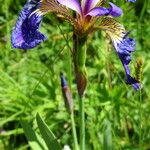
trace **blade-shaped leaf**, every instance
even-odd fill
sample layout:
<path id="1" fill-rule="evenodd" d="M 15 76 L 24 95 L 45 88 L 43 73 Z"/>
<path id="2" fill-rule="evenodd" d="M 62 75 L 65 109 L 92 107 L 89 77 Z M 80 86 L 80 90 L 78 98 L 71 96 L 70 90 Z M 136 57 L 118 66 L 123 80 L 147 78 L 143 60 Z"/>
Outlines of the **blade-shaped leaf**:
<path id="1" fill-rule="evenodd" d="M 104 148 L 102 149 L 107 150 L 112 150 L 112 137 L 111 128 L 111 124 L 109 120 L 107 120 L 105 121 L 105 125 L 104 138 L 104 146 L 103 144 Z"/>
<path id="2" fill-rule="evenodd" d="M 53 131 L 49 130 L 48 126 L 46 124 L 42 119 L 38 113 L 37 112 L 36 118 L 39 129 L 44 140 L 49 150 L 62 150 L 62 149 L 56 138 L 52 132 Z"/>
<path id="3" fill-rule="evenodd" d="M 21 121 L 21 126 L 22 126 L 25 133 L 27 139 L 31 148 L 34 150 L 48 150 L 48 149 L 45 144 L 42 138 L 36 133 L 34 131 L 29 124 L 25 121 L 21 120 L 20 123 Z"/>

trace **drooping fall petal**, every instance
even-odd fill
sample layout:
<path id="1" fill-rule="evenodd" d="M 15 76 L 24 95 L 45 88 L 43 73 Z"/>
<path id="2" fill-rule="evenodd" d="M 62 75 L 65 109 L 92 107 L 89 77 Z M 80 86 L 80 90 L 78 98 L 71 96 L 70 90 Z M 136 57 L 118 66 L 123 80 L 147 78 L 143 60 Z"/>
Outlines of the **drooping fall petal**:
<path id="1" fill-rule="evenodd" d="M 39 31 L 39 27 L 42 19 L 42 16 L 39 16 L 35 13 L 31 15 L 31 13 L 35 11 L 39 6 L 39 0 L 35 2 L 36 1 L 31 0 L 26 3 L 23 9 L 20 13 L 18 19 L 14 28 L 12 32 L 11 40 L 12 44 L 13 47 L 15 48 L 26 49 L 24 50 L 33 48 L 42 42 L 47 39 L 47 37 Z"/>
<path id="2" fill-rule="evenodd" d="M 127 84 L 131 84 L 134 88 L 136 90 L 138 90 L 140 88 L 140 84 L 135 78 L 131 77 L 130 72 L 129 66 L 128 66 L 131 60 L 131 54 L 135 49 L 135 40 L 131 39 L 132 38 L 125 37 L 121 42 L 116 45 L 118 46 L 115 46 L 115 48 L 120 59 L 124 67 L 126 74 L 127 81 L 126 79 Z"/>
<path id="3" fill-rule="evenodd" d="M 135 40 L 132 39 L 128 37 L 128 34 L 122 25 L 116 21 L 111 18 L 106 18 L 102 21 L 101 25 L 101 29 L 106 30 L 104 31 L 108 34 L 112 41 L 114 47 L 122 63 L 125 70 L 126 76 L 126 82 L 127 84 L 131 84 L 134 88 L 136 90 L 138 90 L 140 88 L 140 84 L 135 78 L 131 76 L 129 65 L 129 64 L 131 61 L 131 53 L 135 51 Z"/>

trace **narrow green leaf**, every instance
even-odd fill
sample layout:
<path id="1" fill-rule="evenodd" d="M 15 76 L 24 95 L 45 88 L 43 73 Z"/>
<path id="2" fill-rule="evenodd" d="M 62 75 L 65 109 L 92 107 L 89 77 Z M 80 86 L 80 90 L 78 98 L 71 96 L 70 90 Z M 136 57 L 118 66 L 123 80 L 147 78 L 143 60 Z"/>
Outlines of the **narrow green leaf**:
<path id="1" fill-rule="evenodd" d="M 25 133 L 26 137 L 28 140 L 30 147 L 34 150 L 48 150 L 42 138 L 37 134 L 36 134 L 28 123 L 24 121 L 21 121 L 21 126 L 22 126 Z"/>
<path id="2" fill-rule="evenodd" d="M 42 119 L 38 113 L 37 112 L 36 118 L 39 129 L 44 140 L 49 150 L 62 150 L 61 146 L 60 145 L 57 141 L 56 137 L 54 135 L 51 130 L 49 130 L 48 126 L 46 124 Z"/>
<path id="3" fill-rule="evenodd" d="M 104 145 L 104 150 L 112 150 L 112 137 L 111 128 L 111 124 L 109 120 L 106 120 L 105 125 L 104 138 L 104 142 L 103 147 Z"/>
<path id="4" fill-rule="evenodd" d="M 11 117 L 5 118 L 2 120 L 1 119 L 0 126 L 2 126 L 7 123 L 11 121 L 15 120 L 15 118 L 16 118 L 24 111 L 20 110 L 22 111 L 17 112 L 12 115 L 9 116 Z"/>

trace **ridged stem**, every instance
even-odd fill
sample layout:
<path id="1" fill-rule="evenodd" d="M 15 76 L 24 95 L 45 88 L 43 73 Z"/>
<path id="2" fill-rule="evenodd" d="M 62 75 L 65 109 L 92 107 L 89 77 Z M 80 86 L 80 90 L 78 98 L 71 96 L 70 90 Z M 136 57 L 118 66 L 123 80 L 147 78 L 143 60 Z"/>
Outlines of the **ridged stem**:
<path id="1" fill-rule="evenodd" d="M 78 37 L 77 35 L 77 41 L 76 45 L 77 43 L 75 54 L 74 54 L 75 59 L 74 64 L 75 62 L 75 70 L 76 78 L 78 93 L 81 98 L 84 94 L 85 88 L 86 90 L 87 83 L 86 70 L 85 66 L 86 60 L 86 37 Z"/>
<path id="2" fill-rule="evenodd" d="M 142 135 L 142 124 L 143 114 L 142 101 L 142 92 L 140 88 L 139 95 L 139 114 L 140 118 L 139 129 L 139 140 L 140 150 L 143 150 L 143 146 Z"/>
<path id="3" fill-rule="evenodd" d="M 80 118 L 80 150 L 85 150 L 85 116 L 84 105 L 84 101 L 83 97 L 79 97 L 79 104 Z"/>
<path id="4" fill-rule="evenodd" d="M 85 89 L 87 84 L 86 71 L 85 67 L 86 57 L 86 36 L 82 37 L 78 37 L 80 36 L 74 34 L 73 37 L 73 54 L 74 66 L 76 78 L 77 87 L 78 91 L 79 101 L 79 115 L 80 135 L 80 150 L 85 150 L 85 118 L 84 105 L 84 101 L 83 97 Z"/>
<path id="5" fill-rule="evenodd" d="M 71 121 L 72 131 L 74 144 L 74 148 L 75 150 L 79 150 L 78 143 L 76 130 L 74 116 L 74 112 L 72 111 L 71 115 L 70 113 Z"/>

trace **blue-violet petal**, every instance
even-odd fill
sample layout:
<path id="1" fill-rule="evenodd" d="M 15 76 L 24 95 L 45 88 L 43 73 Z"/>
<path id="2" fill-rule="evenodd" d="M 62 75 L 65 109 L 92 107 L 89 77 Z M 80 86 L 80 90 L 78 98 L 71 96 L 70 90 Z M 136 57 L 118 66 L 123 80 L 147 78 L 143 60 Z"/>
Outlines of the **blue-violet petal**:
<path id="1" fill-rule="evenodd" d="M 111 2 L 109 2 L 109 6 L 110 4 L 111 8 L 109 8 L 109 15 L 113 16 L 114 17 L 120 17 L 118 16 L 122 15 L 122 9 L 117 6 Z"/>
<path id="2" fill-rule="evenodd" d="M 140 88 L 140 84 L 135 78 L 131 77 L 130 72 L 129 66 L 128 66 L 131 60 L 131 52 L 133 52 L 135 48 L 135 40 L 131 39 L 132 38 L 125 37 L 121 42 L 117 44 L 117 47 L 115 47 L 118 55 L 124 67 L 126 74 L 127 82 L 126 80 L 127 84 L 131 84 L 134 88 L 136 90 L 138 90 Z"/>
<path id="3" fill-rule="evenodd" d="M 24 49 L 25 50 L 30 49 L 35 47 L 42 42 L 48 38 L 45 35 L 38 31 L 42 18 L 42 16 L 40 16 L 35 13 L 33 13 L 39 6 L 39 0 L 35 1 L 32 0 L 27 2 L 22 10 L 19 15 L 18 19 L 14 28 L 12 32 L 11 41 L 13 47 L 16 48 Z"/>
<path id="4" fill-rule="evenodd" d="M 136 0 L 127 0 L 127 2 L 136 2 Z"/>

